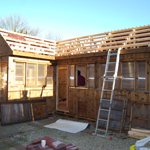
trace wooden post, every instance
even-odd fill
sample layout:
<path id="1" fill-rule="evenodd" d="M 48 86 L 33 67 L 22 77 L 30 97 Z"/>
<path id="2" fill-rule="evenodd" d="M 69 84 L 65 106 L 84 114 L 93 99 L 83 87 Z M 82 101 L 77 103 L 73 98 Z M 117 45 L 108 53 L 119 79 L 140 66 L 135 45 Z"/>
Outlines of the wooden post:
<path id="1" fill-rule="evenodd" d="M 138 71 L 139 73 L 138 68 L 139 70 L 138 66 L 138 62 L 136 61 L 134 61 L 134 80 L 135 78 L 134 85 L 134 90 L 138 89 Z"/>
<path id="2" fill-rule="evenodd" d="M 86 76 L 85 85 L 88 89 L 89 85 L 89 64 L 87 64 L 86 67 Z"/>
<path id="3" fill-rule="evenodd" d="M 71 66 L 67 65 L 67 104 L 66 105 L 68 109 L 69 97 L 69 92 L 70 78 L 70 67 Z"/>
<path id="4" fill-rule="evenodd" d="M 94 65 L 94 87 L 93 87 L 95 90 L 96 86 L 96 62 Z"/>
<path id="5" fill-rule="evenodd" d="M 131 103 L 131 106 L 130 117 L 129 130 L 131 130 L 132 123 L 133 111 L 133 107 L 134 103 Z"/>
<path id="6" fill-rule="evenodd" d="M 56 67 L 56 111 L 58 108 L 58 64 Z"/>
<path id="7" fill-rule="evenodd" d="M 149 90 L 149 61 L 146 61 L 145 64 L 145 69 L 146 67 L 145 72 L 145 79 L 146 77 L 145 84 L 145 90 Z"/>

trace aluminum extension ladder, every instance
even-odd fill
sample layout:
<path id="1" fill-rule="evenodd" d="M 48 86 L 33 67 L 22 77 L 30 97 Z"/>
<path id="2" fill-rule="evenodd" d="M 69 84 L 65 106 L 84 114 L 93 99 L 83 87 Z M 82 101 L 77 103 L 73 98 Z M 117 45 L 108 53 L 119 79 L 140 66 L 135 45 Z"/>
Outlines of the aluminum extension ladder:
<path id="1" fill-rule="evenodd" d="M 120 52 L 121 48 L 119 48 L 117 52 L 118 53 L 111 53 L 111 50 L 108 51 L 106 64 L 105 68 L 105 72 L 103 78 L 103 84 L 101 94 L 100 103 L 98 113 L 96 127 L 95 131 L 95 135 L 101 136 L 102 137 L 106 137 L 107 135 L 109 124 L 110 114 L 112 106 L 113 97 L 115 85 L 116 80 L 118 72 L 120 56 Z M 104 111 L 108 112 L 108 114 L 107 119 L 101 119 L 100 116 L 102 111 Z M 110 99 L 104 99 L 104 93 L 105 91 L 109 91 L 111 92 Z M 109 109 L 102 109 L 102 103 L 104 102 L 110 102 L 109 105 Z M 105 89 L 105 82 L 112 82 L 112 89 Z M 106 124 L 106 129 L 102 130 L 104 129 L 99 129 L 98 127 L 100 122 L 102 122 Z M 111 71 L 107 70 L 109 69 L 109 65 L 113 65 L 111 64 L 115 64 L 115 70 Z M 110 62 L 110 57 L 112 56 L 116 56 L 116 62 Z M 105 134 L 98 134 L 97 131 L 102 132 Z M 112 76 L 108 76 L 108 74 L 109 74 L 111 73 L 114 75 Z"/>

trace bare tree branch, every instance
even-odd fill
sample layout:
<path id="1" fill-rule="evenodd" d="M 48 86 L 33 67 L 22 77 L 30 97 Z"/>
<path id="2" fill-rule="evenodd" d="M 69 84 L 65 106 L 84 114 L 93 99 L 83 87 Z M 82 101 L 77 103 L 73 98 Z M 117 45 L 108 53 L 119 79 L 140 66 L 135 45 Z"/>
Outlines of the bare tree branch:
<path id="1" fill-rule="evenodd" d="M 50 31 L 46 34 L 46 38 L 52 40 L 59 41 L 63 39 L 63 35 L 62 35 L 58 33 L 54 33 Z"/>
<path id="2" fill-rule="evenodd" d="M 0 17 L 0 28 L 1 28 L 13 31 L 15 32 L 27 34 L 35 36 L 39 34 L 40 32 L 39 28 L 35 28 L 33 29 L 30 27 L 28 22 L 27 19 L 24 18 L 20 15 L 22 14 L 12 14 L 12 15 L 4 17 L 5 18 Z"/>

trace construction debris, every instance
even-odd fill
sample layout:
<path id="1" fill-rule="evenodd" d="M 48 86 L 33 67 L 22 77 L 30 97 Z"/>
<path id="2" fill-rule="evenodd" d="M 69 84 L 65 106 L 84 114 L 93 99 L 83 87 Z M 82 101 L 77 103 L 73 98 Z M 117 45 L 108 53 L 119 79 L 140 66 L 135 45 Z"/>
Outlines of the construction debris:
<path id="1" fill-rule="evenodd" d="M 62 142 L 58 141 L 47 136 L 43 137 L 45 138 L 40 138 L 36 140 L 35 140 L 30 144 L 27 146 L 27 150 L 50 150 L 48 149 L 53 150 L 79 150 L 79 148 L 78 148 L 74 145 L 70 143 L 68 144 L 66 144 Z M 42 148 L 41 141 L 42 141 L 44 140 L 47 142 L 44 144 L 47 144 L 43 147 Z"/>
<path id="2" fill-rule="evenodd" d="M 128 136 L 134 138 L 138 139 L 142 139 L 146 138 L 150 136 L 150 130 L 138 129 L 131 128 L 131 131 L 128 131 Z"/>

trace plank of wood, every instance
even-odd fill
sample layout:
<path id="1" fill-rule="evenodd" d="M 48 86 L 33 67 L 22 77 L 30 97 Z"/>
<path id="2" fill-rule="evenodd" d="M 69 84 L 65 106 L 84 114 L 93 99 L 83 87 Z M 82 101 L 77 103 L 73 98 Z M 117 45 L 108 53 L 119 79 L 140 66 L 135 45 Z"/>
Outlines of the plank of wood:
<path id="1" fill-rule="evenodd" d="M 150 134 L 138 133 L 139 132 L 129 131 L 128 134 L 128 136 L 134 138 L 139 139 L 143 139 L 149 136 L 150 136 Z"/>
<path id="2" fill-rule="evenodd" d="M 131 128 L 131 131 L 140 133 L 149 134 L 150 137 L 150 130 L 140 129 Z"/>
<path id="3" fill-rule="evenodd" d="M 20 56 L 24 57 L 24 56 L 32 58 L 36 58 L 48 60 L 55 60 L 55 56 L 52 56 L 48 55 L 50 56 L 46 55 L 42 55 L 34 53 L 26 52 L 19 51 L 13 50 L 13 55 L 16 56 Z"/>
<path id="4" fill-rule="evenodd" d="M 18 59 L 14 59 L 13 62 L 17 62 L 26 63 L 27 62 L 31 64 L 35 64 L 46 65 L 52 65 L 52 63 L 50 63 L 50 61 L 45 62 L 47 61 L 44 62 L 36 61 L 27 60 L 29 59 L 24 60 Z"/>

